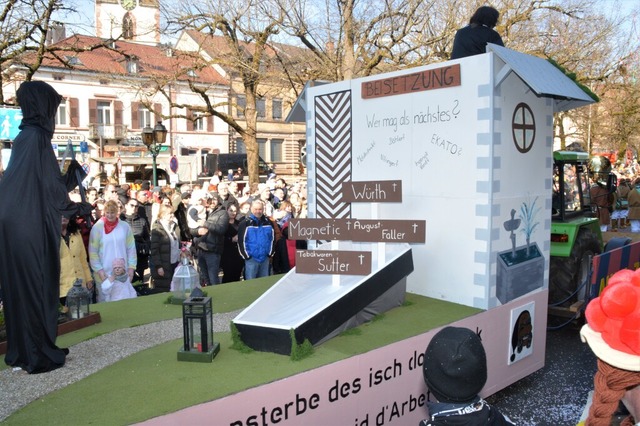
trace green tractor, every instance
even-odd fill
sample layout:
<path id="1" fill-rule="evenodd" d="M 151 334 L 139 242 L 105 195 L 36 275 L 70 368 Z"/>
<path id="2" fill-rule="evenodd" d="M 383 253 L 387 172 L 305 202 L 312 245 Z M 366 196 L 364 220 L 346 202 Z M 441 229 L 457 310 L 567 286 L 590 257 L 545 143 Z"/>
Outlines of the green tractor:
<path id="1" fill-rule="evenodd" d="M 602 193 L 608 197 L 616 190 L 616 177 L 611 171 L 611 165 L 607 157 L 593 157 L 590 161 L 588 153 L 575 151 L 557 151 L 553 153 L 554 163 L 549 285 L 549 314 L 559 317 L 567 317 L 578 318 L 588 298 L 588 280 L 592 257 L 603 252 L 603 239 L 597 213 L 597 200 L 591 200 L 591 194 Z M 598 186 L 607 190 L 592 192 L 591 186 Z"/>

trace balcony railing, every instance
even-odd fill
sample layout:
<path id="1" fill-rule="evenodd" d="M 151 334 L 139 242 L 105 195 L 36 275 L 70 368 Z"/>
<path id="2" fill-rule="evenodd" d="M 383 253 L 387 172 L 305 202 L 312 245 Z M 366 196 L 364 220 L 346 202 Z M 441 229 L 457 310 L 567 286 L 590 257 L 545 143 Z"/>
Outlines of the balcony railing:
<path id="1" fill-rule="evenodd" d="M 119 124 L 115 125 L 89 124 L 89 139 L 93 139 L 96 140 L 101 138 L 104 139 L 124 139 L 127 133 L 128 127 L 127 125 Z"/>

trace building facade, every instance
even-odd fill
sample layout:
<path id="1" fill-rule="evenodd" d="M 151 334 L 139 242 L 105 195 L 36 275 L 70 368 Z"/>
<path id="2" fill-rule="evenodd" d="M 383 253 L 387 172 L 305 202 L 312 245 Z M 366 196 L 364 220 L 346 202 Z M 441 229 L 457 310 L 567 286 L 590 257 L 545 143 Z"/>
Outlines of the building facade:
<path id="1" fill-rule="evenodd" d="M 76 35 L 65 37 L 63 32 L 58 32 L 59 39 L 51 39 L 53 45 L 67 50 L 63 54 L 47 55 L 34 78 L 50 83 L 63 97 L 56 119 L 56 131 L 52 143 L 58 157 L 63 158 L 68 144 L 72 143 L 75 156 L 89 172 L 94 186 L 103 185 L 108 180 L 122 182 L 150 178 L 152 158 L 142 139 L 142 130 L 161 121 L 168 131 L 166 143 L 158 154 L 159 183 L 195 180 L 203 171 L 206 155 L 210 153 L 244 152 L 243 143 L 223 120 L 207 113 L 204 99 L 192 89 L 204 90 L 214 104 L 228 113 L 234 91 L 234 81 L 221 69 L 213 67 L 194 67 L 194 53 L 179 49 L 181 42 L 173 46 L 160 43 L 160 13 L 158 0 L 95 0 L 96 36 Z M 265 161 L 275 164 L 278 172 L 299 172 L 300 147 L 304 144 L 304 125 L 284 124 L 284 118 L 293 101 L 289 98 L 275 97 L 259 101 L 262 106 L 259 129 L 260 154 Z M 25 69 L 16 63 L 10 70 L 10 78 L 3 90 L 10 95 L 24 79 Z M 177 173 L 170 172 L 169 161 L 175 156 L 179 164 Z"/>

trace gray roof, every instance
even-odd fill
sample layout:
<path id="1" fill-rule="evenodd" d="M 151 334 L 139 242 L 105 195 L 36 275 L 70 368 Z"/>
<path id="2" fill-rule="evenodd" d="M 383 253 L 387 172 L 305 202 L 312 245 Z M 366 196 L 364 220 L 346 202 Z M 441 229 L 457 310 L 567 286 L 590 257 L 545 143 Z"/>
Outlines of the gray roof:
<path id="1" fill-rule="evenodd" d="M 596 102 L 574 82 L 556 67 L 546 60 L 541 58 L 512 50 L 504 47 L 489 43 L 487 47 L 487 52 L 494 52 L 506 65 L 513 72 L 537 95 L 541 97 L 549 97 L 554 99 L 554 112 L 564 111 L 588 105 Z"/>
<path id="2" fill-rule="evenodd" d="M 311 80 L 306 82 L 300 94 L 286 118 L 285 121 L 287 123 L 302 123 L 306 122 L 306 95 L 308 87 L 313 87 L 329 83 L 329 81 Z"/>

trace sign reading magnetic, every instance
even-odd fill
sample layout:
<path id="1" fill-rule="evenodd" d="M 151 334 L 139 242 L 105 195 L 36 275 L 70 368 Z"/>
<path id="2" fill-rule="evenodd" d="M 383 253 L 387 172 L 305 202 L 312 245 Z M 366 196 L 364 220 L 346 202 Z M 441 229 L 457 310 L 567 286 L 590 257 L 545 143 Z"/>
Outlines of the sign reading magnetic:
<path id="1" fill-rule="evenodd" d="M 309 219 L 291 219 L 289 226 L 289 239 L 304 240 L 334 240 L 366 242 L 426 243 L 426 222 L 422 220 L 379 220 L 375 219 L 361 220 L 348 218 L 342 219 L 329 219 L 311 218 Z"/>
<path id="2" fill-rule="evenodd" d="M 296 250 L 296 272 L 308 274 L 329 274 L 352 275 L 367 275 L 371 273 L 371 267 L 372 261 L 371 252 L 360 251 L 328 250 Z"/>
<path id="3" fill-rule="evenodd" d="M 351 181 L 342 183 L 342 201 L 347 202 L 402 202 L 402 180 L 391 180 L 389 181 Z"/>

